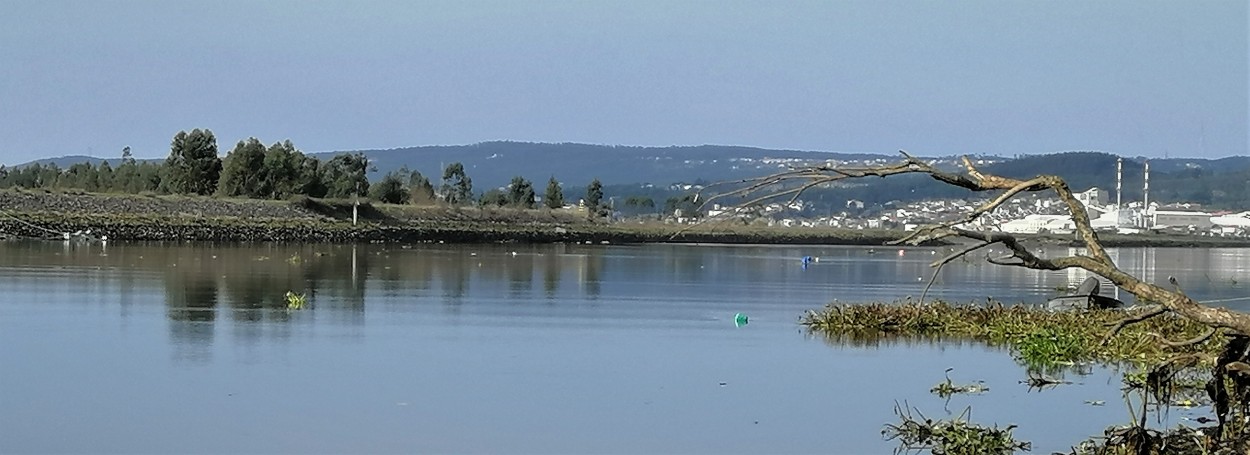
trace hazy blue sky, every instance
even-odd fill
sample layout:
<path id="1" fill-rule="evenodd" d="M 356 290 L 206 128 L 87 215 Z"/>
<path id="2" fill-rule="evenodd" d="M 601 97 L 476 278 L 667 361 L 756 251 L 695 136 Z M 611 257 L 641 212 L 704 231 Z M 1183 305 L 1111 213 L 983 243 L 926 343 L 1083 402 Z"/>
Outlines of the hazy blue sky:
<path id="1" fill-rule="evenodd" d="M 760 2 L 596 1 L 564 2 L 302 1 L 0 1 L 0 163 L 13 164 L 40 157 L 74 154 L 114 157 L 128 144 L 139 157 L 166 156 L 170 139 L 179 129 L 209 128 L 216 132 L 223 155 L 236 141 L 253 135 L 268 143 L 288 138 L 306 152 L 505 140 L 643 145 L 729 144 L 791 149 L 886 152 L 904 148 L 920 154 L 990 153 L 1009 154 L 1093 148 L 1126 155 L 1219 157 L 1247 153 L 1248 22 L 1246 1 L 961 1 Z"/>

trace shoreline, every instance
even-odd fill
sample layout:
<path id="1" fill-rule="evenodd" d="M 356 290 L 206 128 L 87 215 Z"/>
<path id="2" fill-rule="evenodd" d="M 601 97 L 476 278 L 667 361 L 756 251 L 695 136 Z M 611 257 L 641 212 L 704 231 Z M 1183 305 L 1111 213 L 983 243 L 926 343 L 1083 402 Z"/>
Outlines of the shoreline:
<path id="1" fill-rule="evenodd" d="M 599 222 L 586 220 L 582 214 L 565 210 L 425 207 L 362 204 L 359 208 L 360 223 L 351 224 L 352 202 L 298 198 L 287 201 L 267 201 L 205 197 L 71 193 L 0 190 L 0 238 L 62 239 L 64 233 L 90 233 L 90 237 L 121 241 L 355 243 L 601 243 L 621 244 L 672 243 L 882 246 L 905 235 L 904 231 L 748 226 L 713 223 L 692 226 L 654 222 Z M 1105 247 L 1250 247 L 1250 239 L 1188 236 L 1106 234 L 1099 236 Z M 1082 246 L 1070 236 L 1020 235 L 1026 244 L 1057 246 Z M 950 244 L 932 241 L 929 246 Z"/>

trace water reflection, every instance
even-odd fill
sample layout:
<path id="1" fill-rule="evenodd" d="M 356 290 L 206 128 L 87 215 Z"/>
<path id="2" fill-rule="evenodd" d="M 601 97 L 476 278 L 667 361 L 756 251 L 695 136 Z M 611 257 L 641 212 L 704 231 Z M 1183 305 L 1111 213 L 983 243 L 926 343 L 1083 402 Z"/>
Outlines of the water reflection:
<path id="1" fill-rule="evenodd" d="M 248 325 L 318 323 L 361 327 L 369 320 L 367 306 L 385 305 L 388 312 L 431 303 L 456 315 L 467 305 L 525 305 L 534 301 L 565 308 L 549 314 L 564 317 L 595 317 L 627 311 L 628 317 L 647 318 L 664 315 L 701 319 L 726 302 L 737 302 L 734 311 L 793 311 L 778 319 L 792 321 L 803 311 L 827 302 L 890 301 L 920 293 L 931 271 L 927 266 L 942 249 L 911 248 L 903 250 L 827 247 L 708 246 L 656 245 L 639 247 L 584 245 L 214 245 L 34 243 L 0 242 L 0 264 L 12 280 L 34 275 L 82 285 L 82 274 L 51 278 L 49 270 L 91 271 L 93 291 L 114 297 L 125 315 L 155 289 L 161 289 L 171 338 L 178 345 L 213 345 L 214 325 L 230 324 L 232 338 L 287 337 L 279 331 L 246 329 Z M 1175 275 L 1193 297 L 1238 309 L 1250 309 L 1250 249 L 1173 249 L 1129 248 L 1109 251 L 1119 267 L 1155 283 Z M 952 263 L 943 269 L 929 296 L 961 302 L 992 297 L 1007 303 L 1040 302 L 1088 275 L 1080 270 L 1045 272 L 990 266 L 976 260 Z M 283 296 L 288 290 L 308 295 L 310 317 L 287 310 Z M 1079 249 L 1060 248 L 1044 252 L 1050 256 L 1081 253 Z M 808 255 L 819 259 L 804 269 L 798 258 Z"/>
<path id="2" fill-rule="evenodd" d="M 843 452 L 878 453 L 887 450 L 878 433 L 895 398 L 937 409 L 928 391 L 951 366 L 964 378 L 987 381 L 995 390 L 975 403 L 980 420 L 1021 424 L 1021 436 L 1057 450 L 1124 415 L 1117 407 L 1090 408 L 1083 399 L 1116 399 L 1120 385 L 1118 375 L 1103 374 L 1039 396 L 1023 392 L 1024 370 L 1001 351 L 947 339 L 830 339 L 815 343 L 796 331 L 798 316 L 827 302 L 891 301 L 920 292 L 941 249 L 909 248 L 903 250 L 807 246 L 351 245 L 76 244 L 0 242 L 0 342 L 18 349 L 0 350 L 5 372 L 0 423 L 27 438 L 9 447 L 13 453 L 44 449 L 66 425 L 94 433 L 77 441 L 115 440 L 120 452 L 171 452 L 191 441 L 207 451 L 228 453 L 298 451 L 454 452 L 468 447 L 485 452 L 588 452 L 607 444 L 630 452 L 816 452 L 829 447 L 804 436 L 838 430 Z M 1250 250 L 1114 250 L 1117 263 L 1134 273 L 1175 276 L 1200 300 L 1245 298 Z M 930 295 L 956 301 L 1040 302 L 1083 276 L 1069 271 L 1039 272 L 968 261 L 946 266 Z M 215 422 L 211 425 L 188 425 L 165 446 L 135 447 L 160 425 L 173 421 Z M 326 422 L 301 434 L 251 430 L 272 421 Z M 308 309 L 289 312 L 282 297 L 288 290 L 308 295 Z M 128 429 L 112 425 L 124 409 L 142 409 Z M 72 384 L 78 372 L 90 370 L 95 390 Z M 735 313 L 750 315 L 750 326 L 733 327 Z M 362 416 L 343 432 L 343 412 Z M 1226 299 L 1222 304 L 1246 311 L 1250 302 Z M 801 256 L 820 258 L 803 269 Z M 497 443 L 477 447 L 484 434 Z M 226 396 L 253 391 L 245 401 Z M 836 392 L 884 390 L 891 394 Z"/>
<path id="3" fill-rule="evenodd" d="M 580 268 L 579 269 L 579 281 L 583 288 L 584 293 L 593 300 L 597 300 L 602 291 L 601 282 L 601 273 L 604 266 L 603 251 L 599 249 L 591 249 L 584 254 L 578 256 Z"/>
<path id="4" fill-rule="evenodd" d="M 551 253 L 543 257 L 543 287 L 548 303 L 554 300 L 560 287 L 561 273 L 561 266 L 560 255 L 566 254 L 566 246 L 562 244 L 556 247 Z"/>

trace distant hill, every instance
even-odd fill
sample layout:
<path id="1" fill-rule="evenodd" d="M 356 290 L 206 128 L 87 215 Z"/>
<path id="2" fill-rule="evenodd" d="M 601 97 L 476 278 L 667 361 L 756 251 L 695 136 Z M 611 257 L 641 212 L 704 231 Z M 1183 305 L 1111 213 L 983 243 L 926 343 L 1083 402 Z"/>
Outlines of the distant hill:
<path id="1" fill-rule="evenodd" d="M 63 169 L 75 164 L 84 163 L 89 163 L 95 166 L 107 161 L 109 165 L 115 167 L 123 162 L 120 158 L 110 159 L 101 158 L 82 155 L 70 155 L 60 157 L 41 159 L 24 163 L 14 166 L 15 168 L 38 164 L 46 166 L 51 164 Z"/>
<path id="2" fill-rule="evenodd" d="M 767 175 L 790 167 L 832 162 L 896 162 L 900 155 L 764 149 L 749 147 L 708 145 L 659 147 L 615 146 L 568 143 L 487 142 L 473 145 L 412 147 L 382 150 L 362 150 L 378 168 L 373 178 L 405 166 L 438 181 L 443 167 L 453 162 L 462 162 L 478 193 L 507 184 L 517 174 L 533 181 L 540 194 L 548 178 L 554 176 L 574 197 L 595 177 L 608 186 L 607 196 L 643 195 L 659 199 L 680 193 L 669 189 L 671 184 L 728 181 Z M 1163 202 L 1195 202 L 1219 208 L 1250 209 L 1250 157 L 1237 156 L 1218 159 L 1179 158 L 1151 159 L 1151 200 Z M 1026 178 L 1044 173 L 1062 176 L 1076 192 L 1096 186 L 1110 191 L 1114 199 L 1116 156 L 1099 152 L 1069 152 L 1043 155 L 1027 155 L 1015 159 L 980 155 L 985 171 L 1011 177 Z M 967 191 L 941 184 L 921 174 L 881 179 L 855 180 L 837 188 L 812 191 L 805 198 L 826 209 L 842 207 L 852 198 L 870 204 L 931 198 L 967 198 Z M 1143 158 L 1124 158 L 1123 200 L 1134 201 L 1142 200 Z M 81 156 L 72 156 L 37 161 L 44 164 L 53 163 L 63 168 L 86 160 L 97 164 L 104 159 Z M 954 168 L 955 157 L 935 158 L 943 168 Z M 312 154 L 325 159 L 343 151 Z M 121 160 L 109 159 L 110 165 L 117 166 Z"/>
<path id="3" fill-rule="evenodd" d="M 711 145 L 658 147 L 616 146 L 564 143 L 486 142 L 472 145 L 415 147 L 380 150 L 359 150 L 367 155 L 382 174 L 406 166 L 434 179 L 441 177 L 442 167 L 453 162 L 461 162 L 477 187 L 487 188 L 506 185 L 513 177 L 519 175 L 536 182 L 546 182 L 552 175 L 562 182 L 583 185 L 596 178 L 605 184 L 652 183 L 658 185 L 699 180 L 716 181 L 765 175 L 783 167 L 781 160 L 799 160 L 808 161 L 893 159 L 889 156 L 873 154 L 761 149 L 749 147 Z M 342 152 L 314 154 L 325 159 Z"/>
<path id="4" fill-rule="evenodd" d="M 634 194 L 656 196 L 675 193 L 666 189 L 671 183 L 720 182 L 762 176 L 794 166 L 810 165 L 835 160 L 841 162 L 895 162 L 900 155 L 784 150 L 732 146 L 656 147 L 613 146 L 564 143 L 491 142 L 460 146 L 434 146 L 362 151 L 373 160 L 381 174 L 405 165 L 437 180 L 443 165 L 457 161 L 464 164 L 478 191 L 507 184 L 513 176 L 521 175 L 541 186 L 551 175 L 570 186 L 582 187 L 595 177 L 613 188 L 611 195 L 624 196 L 630 184 L 637 188 Z M 1238 156 L 1212 160 L 1193 158 L 1152 159 L 1151 198 L 1157 201 L 1188 201 L 1220 207 L 1237 208 L 1250 206 L 1250 186 L 1245 182 L 1250 175 L 1250 157 Z M 992 156 L 976 157 L 985 160 L 984 171 L 1011 177 L 1026 178 L 1042 174 L 1060 175 L 1076 192 L 1099 186 L 1114 195 L 1117 156 L 1100 152 L 1067 152 L 1043 155 L 1028 155 L 1014 159 Z M 967 191 L 941 184 L 925 176 L 917 175 L 849 182 L 845 187 L 810 192 L 806 198 L 821 206 L 836 207 L 853 198 L 871 204 L 929 198 L 967 198 Z M 1144 158 L 1125 158 L 1123 164 L 1123 201 L 1142 200 Z M 936 158 L 944 168 L 953 168 L 956 157 Z"/>
<path id="5" fill-rule="evenodd" d="M 1213 160 L 1184 158 L 1150 159 L 1152 172 L 1173 172 L 1200 169 L 1214 173 L 1236 172 L 1250 167 L 1250 156 L 1233 156 Z M 1145 158 L 1136 158 L 1137 161 L 1141 161 Z"/>
<path id="6" fill-rule="evenodd" d="M 1150 197 L 1153 202 L 1194 202 L 1218 208 L 1250 209 L 1250 157 L 1231 157 L 1216 160 L 1190 159 L 1151 160 Z M 1083 191 L 1096 187 L 1107 190 L 1114 200 L 1116 183 L 1116 156 L 1098 152 L 1068 152 L 1048 155 L 1031 155 L 983 166 L 985 172 L 1015 178 L 1027 178 L 1045 174 L 1062 176 L 1074 191 Z M 907 201 L 924 198 L 962 198 L 968 196 L 968 191 L 943 184 L 925 176 L 915 175 L 872 181 L 858 186 L 822 191 L 813 195 L 833 201 L 855 199 L 870 204 L 881 204 L 894 200 Z M 1144 162 L 1142 158 L 1125 158 L 1123 162 L 1122 200 L 1126 202 L 1143 200 Z"/>

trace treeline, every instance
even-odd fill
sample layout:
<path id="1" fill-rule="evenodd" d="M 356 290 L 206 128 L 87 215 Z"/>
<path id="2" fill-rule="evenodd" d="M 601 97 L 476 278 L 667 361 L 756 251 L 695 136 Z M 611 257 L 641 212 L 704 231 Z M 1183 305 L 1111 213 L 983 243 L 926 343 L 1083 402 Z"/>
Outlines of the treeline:
<path id="1" fill-rule="evenodd" d="M 63 169 L 54 164 L 36 164 L 10 169 L 0 165 L 0 188 L 55 189 L 94 192 L 211 195 L 265 199 L 282 199 L 295 195 L 315 197 L 346 198 L 368 190 L 367 161 L 362 154 L 341 154 L 328 161 L 305 155 L 288 140 L 265 147 L 256 137 L 240 142 L 223 159 L 219 156 L 216 138 L 209 129 L 177 132 L 172 141 L 170 153 L 164 161 L 139 161 L 133 158 L 130 147 L 123 148 L 120 165 L 113 167 L 107 160 L 99 164 L 77 163 Z"/>
<path id="2" fill-rule="evenodd" d="M 289 140 L 266 146 L 257 137 L 239 141 L 223 158 L 219 156 L 216 138 L 210 129 L 177 132 L 172 141 L 169 156 L 163 161 L 139 161 L 133 158 L 130 147 L 123 148 L 120 164 L 114 167 L 107 160 L 99 164 L 79 163 L 63 168 L 53 164 L 33 164 L 16 168 L 0 167 L 0 188 L 79 190 L 89 192 L 207 195 L 278 200 L 298 196 L 318 198 L 351 198 L 364 197 L 384 203 L 428 205 L 433 204 L 534 208 L 539 207 L 537 194 L 531 181 L 517 175 L 507 187 L 490 189 L 479 196 L 474 193 L 472 180 L 459 161 L 446 166 L 437 184 L 417 171 L 403 168 L 388 173 L 372 184 L 367 174 L 375 170 L 363 153 L 341 153 L 325 161 L 301 152 Z M 582 201 L 593 215 L 606 215 L 602 186 L 596 178 L 587 188 Z M 553 177 L 548 180 L 541 202 L 546 208 L 562 208 L 566 203 L 561 184 Z"/>

